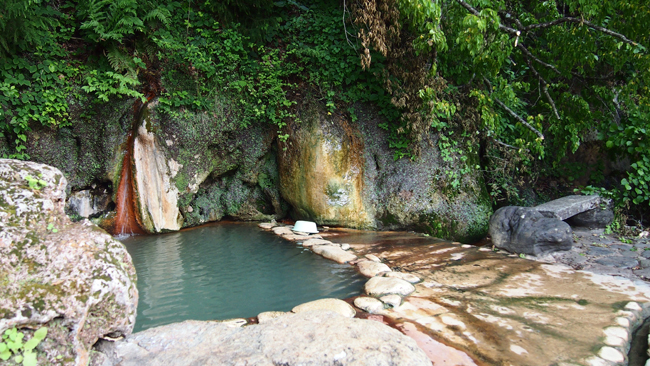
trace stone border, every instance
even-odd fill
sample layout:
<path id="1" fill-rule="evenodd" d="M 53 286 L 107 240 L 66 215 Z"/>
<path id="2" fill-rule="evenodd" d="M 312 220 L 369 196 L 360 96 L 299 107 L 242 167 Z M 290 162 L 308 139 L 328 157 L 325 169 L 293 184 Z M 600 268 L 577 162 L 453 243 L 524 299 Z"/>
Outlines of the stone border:
<path id="1" fill-rule="evenodd" d="M 394 272 L 376 256 L 372 254 L 368 254 L 361 258 L 347 251 L 351 248 L 349 244 L 338 244 L 324 239 L 320 234 L 294 233 L 289 226 L 281 225 L 274 223 L 259 223 L 259 227 L 268 231 L 272 231 L 277 235 L 287 240 L 301 244 L 304 248 L 309 248 L 315 253 L 339 263 L 347 263 L 357 266 L 357 270 L 364 276 L 369 278 L 364 287 L 364 292 L 369 296 L 358 296 L 354 302 L 355 306 L 371 314 L 382 314 L 387 307 L 398 307 L 403 303 L 403 299 L 416 290 L 414 285 L 422 281 L 419 277 L 409 273 Z M 603 328 L 603 342 L 596 354 L 585 360 L 589 366 L 612 366 L 625 365 L 630 348 L 632 335 L 650 315 L 650 302 L 641 303 L 630 301 L 623 308 L 617 312 L 616 323 Z M 330 252 L 340 252 L 346 253 L 345 260 L 333 256 Z M 465 249 L 469 249 L 476 246 L 451 242 Z M 497 253 L 502 253 L 512 257 L 520 257 L 500 249 Z M 571 363 L 561 363 L 557 366 L 577 366 Z M 323 250 L 328 247 L 337 248 L 338 251 Z M 492 249 L 481 247 L 479 251 L 492 251 Z M 577 271 L 582 273 L 595 274 L 589 271 Z M 647 341 L 650 347 L 650 334 Z M 649 359 L 645 366 L 650 366 Z"/>
<path id="2" fill-rule="evenodd" d="M 272 223 L 258 223 L 259 228 L 272 232 L 289 241 L 296 242 L 306 248 L 311 249 L 314 253 L 341 264 L 346 263 L 357 266 L 357 270 L 364 276 L 369 278 L 364 287 L 364 293 L 370 296 L 361 296 L 354 300 L 355 306 L 371 314 L 380 314 L 388 307 L 396 307 L 402 304 L 403 298 L 415 291 L 414 284 L 421 282 L 419 277 L 410 273 L 394 272 L 375 255 L 370 254 L 361 258 L 351 252 L 350 244 L 338 244 L 325 239 L 320 234 L 311 234 L 292 231 L 291 226 Z"/>

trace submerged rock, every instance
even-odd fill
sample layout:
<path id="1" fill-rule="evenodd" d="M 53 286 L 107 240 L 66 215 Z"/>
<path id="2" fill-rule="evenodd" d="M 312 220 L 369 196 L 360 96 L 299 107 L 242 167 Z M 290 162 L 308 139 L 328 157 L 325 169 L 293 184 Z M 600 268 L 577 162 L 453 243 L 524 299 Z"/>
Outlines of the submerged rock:
<path id="1" fill-rule="evenodd" d="M 0 159 L 0 267 L 0 276 L 3 280 L 0 302 L 0 334 L 13 326 L 28 335 L 41 326 L 48 327 L 48 334 L 37 350 L 39 365 L 60 358 L 67 364 L 87 365 L 90 348 L 100 337 L 109 336 L 129 335 L 134 327 L 138 296 L 135 270 L 130 257 L 124 246 L 88 221 L 72 223 L 64 213 L 66 179 L 58 169 L 37 163 Z"/>
<path id="2" fill-rule="evenodd" d="M 430 366 L 431 362 L 414 341 L 398 331 L 378 322 L 344 317 L 336 313 L 327 311 L 311 311 L 303 313 L 288 315 L 257 325 L 253 325 L 242 328 L 229 328 L 214 322 L 187 321 L 150 329 L 135 334 L 122 341 L 109 343 L 104 341 L 98 348 L 101 352 L 94 361 L 93 365 L 111 366 L 206 365 L 245 365 L 268 366 L 286 365 L 290 366 L 305 365 L 392 366 L 397 365 Z"/>
<path id="3" fill-rule="evenodd" d="M 495 246 L 516 253 L 521 253 L 538 256 L 552 252 L 570 250 L 572 246 L 572 230 L 567 223 L 558 219 L 545 217 L 535 208 L 508 206 L 496 210 L 489 223 L 489 232 Z"/>

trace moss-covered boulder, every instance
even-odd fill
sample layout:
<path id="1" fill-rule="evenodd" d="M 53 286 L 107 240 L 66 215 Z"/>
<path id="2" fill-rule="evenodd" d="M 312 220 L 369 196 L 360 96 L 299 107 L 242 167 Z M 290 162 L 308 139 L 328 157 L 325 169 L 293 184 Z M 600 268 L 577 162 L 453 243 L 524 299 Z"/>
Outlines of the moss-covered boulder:
<path id="1" fill-rule="evenodd" d="M 0 159 L 0 287 L 2 291 L 0 298 L 0 333 L 15 327 L 29 339 L 37 328 L 44 326 L 48 328 L 47 338 L 36 348 L 39 364 L 87 365 L 91 347 L 100 337 L 129 335 L 134 327 L 138 296 L 135 271 L 130 257 L 124 246 L 88 221 L 72 223 L 64 213 L 66 179 L 58 169 L 38 163 Z"/>

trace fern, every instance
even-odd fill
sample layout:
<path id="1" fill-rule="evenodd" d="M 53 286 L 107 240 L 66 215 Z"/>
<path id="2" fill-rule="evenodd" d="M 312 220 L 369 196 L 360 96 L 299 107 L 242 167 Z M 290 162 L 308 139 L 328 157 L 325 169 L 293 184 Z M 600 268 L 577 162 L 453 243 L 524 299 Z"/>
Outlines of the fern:
<path id="1" fill-rule="evenodd" d="M 43 0 L 3 0 L 0 9 L 0 55 L 13 53 L 17 50 L 23 51 L 28 49 L 33 46 L 38 46 L 48 43 L 50 39 L 48 30 L 55 27 L 58 23 L 59 12 L 54 10 L 51 6 L 42 5 Z"/>

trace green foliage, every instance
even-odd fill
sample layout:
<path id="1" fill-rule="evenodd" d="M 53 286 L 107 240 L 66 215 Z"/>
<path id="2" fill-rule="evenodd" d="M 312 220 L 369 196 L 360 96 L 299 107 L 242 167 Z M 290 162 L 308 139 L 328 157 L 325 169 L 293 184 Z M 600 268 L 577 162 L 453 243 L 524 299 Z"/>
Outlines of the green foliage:
<path id="1" fill-rule="evenodd" d="M 54 10 L 50 4 L 46 1 L 40 0 L 4 0 L 3 4 L 0 8 L 0 56 L 4 56 L 17 51 L 24 51 L 29 49 L 34 46 L 41 46 L 49 41 L 48 32 L 56 23 L 55 17 L 60 16 L 59 12 Z"/>
<path id="2" fill-rule="evenodd" d="M 21 364 L 24 366 L 37 366 L 37 354 L 34 349 L 44 340 L 47 335 L 47 327 L 42 327 L 35 331 L 33 337 L 24 343 L 23 341 L 25 334 L 19 331 L 15 328 L 7 329 L 2 336 L 2 342 L 0 342 L 0 360 L 7 361 L 13 356 L 15 364 Z"/>
<path id="3" fill-rule="evenodd" d="M 28 182 L 28 186 L 32 189 L 35 190 L 39 190 L 47 186 L 47 182 L 41 179 L 32 177 L 30 175 L 26 175 L 24 179 Z"/>

